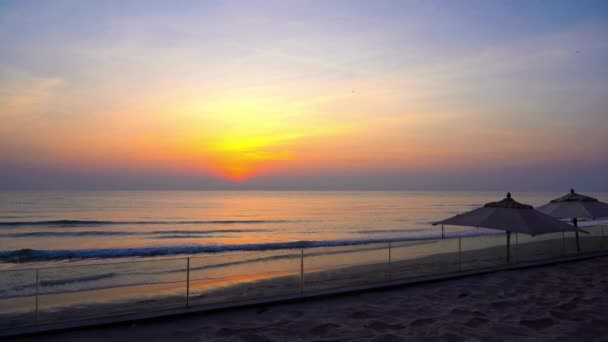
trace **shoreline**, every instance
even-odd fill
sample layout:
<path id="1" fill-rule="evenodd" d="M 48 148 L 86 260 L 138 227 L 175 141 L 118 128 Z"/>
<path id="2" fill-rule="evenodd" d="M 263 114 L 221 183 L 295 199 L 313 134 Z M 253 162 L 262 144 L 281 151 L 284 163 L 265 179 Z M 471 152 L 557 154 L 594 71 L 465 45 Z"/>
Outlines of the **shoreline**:
<path id="1" fill-rule="evenodd" d="M 102 341 L 118 338 L 129 340 L 142 338 L 152 341 L 172 340 L 178 342 L 200 339 L 213 341 L 236 340 L 282 341 L 287 339 L 301 341 L 325 339 L 342 340 L 394 341 L 427 339 L 457 341 L 491 337 L 495 340 L 543 340 L 550 341 L 593 340 L 608 333 L 608 289 L 608 275 L 601 271 L 608 266 L 608 257 L 596 257 L 590 259 L 524 269 L 499 271 L 488 274 L 360 293 L 342 294 L 290 303 L 264 304 L 252 307 L 174 317 L 167 317 L 132 323 L 127 322 L 103 326 L 27 336 L 14 339 L 22 341 L 76 341 L 81 340 Z"/>
<path id="2" fill-rule="evenodd" d="M 494 246 L 460 253 L 460 264 L 456 264 L 457 255 L 453 253 L 444 253 L 397 261 L 391 264 L 391 274 L 387 272 L 388 263 L 372 263 L 327 269 L 312 269 L 304 275 L 304 293 L 361 285 L 379 284 L 392 280 L 404 279 L 437 274 L 472 270 L 506 264 L 504 246 Z M 67 307 L 43 310 L 40 314 L 40 322 L 68 321 L 88 317 L 104 317 L 123 314 L 185 307 L 185 282 L 173 283 L 151 284 L 51 295 L 46 295 L 50 303 L 66 303 L 72 300 L 75 304 Z M 301 285 L 298 273 L 294 270 L 289 273 L 273 277 L 267 276 L 251 277 L 234 275 L 225 279 L 191 279 L 190 303 L 195 306 L 209 305 L 298 293 Z M 555 251 L 563 247 L 561 242 L 554 239 L 529 243 L 536 248 L 526 248 L 528 244 L 524 243 L 516 247 L 515 258 L 533 261 L 538 251 L 550 252 L 536 256 L 536 258 L 555 256 Z M 6 314 L 1 316 L 7 327 L 32 322 L 33 316 L 32 312 L 22 314 Z M 104 303 L 83 303 L 81 298 L 96 298 L 105 293 L 111 300 Z M 123 300 L 133 294 L 152 291 L 151 295 Z M 449 243 L 454 241 L 438 240 L 439 243 Z M 239 277 L 250 281 L 239 283 Z M 208 286 L 215 282 L 221 285 L 214 287 Z M 30 296 L 20 299 L 34 301 Z M 183 294 L 175 295 L 176 289 Z M 417 246 L 405 246 L 409 249 Z"/>

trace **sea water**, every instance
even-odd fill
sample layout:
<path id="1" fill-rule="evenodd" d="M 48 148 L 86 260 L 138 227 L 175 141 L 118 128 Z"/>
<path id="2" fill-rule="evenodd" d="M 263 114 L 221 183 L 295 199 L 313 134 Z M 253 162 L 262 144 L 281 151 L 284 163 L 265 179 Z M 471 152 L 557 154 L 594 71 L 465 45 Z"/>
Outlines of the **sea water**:
<path id="1" fill-rule="evenodd" d="M 383 192 L 367 191 L 356 192 L 342 191 L 276 191 L 272 192 L 254 191 L 101 191 L 97 192 L 74 191 L 70 192 L 0 192 L 0 268 L 22 266 L 27 263 L 90 259 L 100 260 L 242 251 L 272 250 L 313 246 L 335 246 L 399 240 L 439 237 L 442 231 L 431 223 L 503 198 L 502 192 L 388 191 Z M 514 193 L 515 200 L 540 206 L 561 193 Z M 447 235 L 486 234 L 493 231 L 450 227 L 447 231 Z M 607 194 L 595 193 L 596 198 L 608 198 Z"/>
<path id="2" fill-rule="evenodd" d="M 124 289 L 135 286 L 148 286 L 164 284 L 148 290 L 148 294 L 183 292 L 186 269 L 190 270 L 192 291 L 203 292 L 245 282 L 300 274 L 302 248 L 306 249 L 306 273 L 352 265 L 373 264 L 386 259 L 386 243 L 390 242 L 402 249 L 393 249 L 393 256 L 399 258 L 417 257 L 426 253 L 453 252 L 456 245 L 448 241 L 441 245 L 407 245 L 412 242 L 441 238 L 441 228 L 430 223 L 504 198 L 502 192 L 428 191 L 273 191 L 85 191 L 49 192 L 0 192 L 0 271 L 0 299 L 26 298 L 36 292 L 57 298 L 45 302 L 53 304 L 81 301 L 80 291 L 95 291 L 95 298 L 105 297 L 112 301 L 127 299 L 136 295 Z M 562 195 L 558 193 L 521 192 L 512 194 L 516 200 L 537 206 Z M 446 237 L 500 234 L 496 231 L 480 228 L 446 227 Z M 592 193 L 594 197 L 605 200 L 608 194 Z M 36 286 L 33 269 L 40 270 Z M 15 303 L 7 301 L 6 307 L 18 307 Z M 289 287 L 300 286 L 297 280 Z"/>

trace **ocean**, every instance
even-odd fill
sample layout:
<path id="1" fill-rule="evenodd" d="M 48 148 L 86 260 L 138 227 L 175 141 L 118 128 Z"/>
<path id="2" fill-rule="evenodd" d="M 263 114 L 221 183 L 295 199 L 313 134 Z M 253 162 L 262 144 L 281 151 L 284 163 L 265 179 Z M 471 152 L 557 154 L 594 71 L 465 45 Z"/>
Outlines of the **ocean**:
<path id="1" fill-rule="evenodd" d="M 504 263 L 504 232 L 480 228 L 446 227 L 446 239 L 441 239 L 441 228 L 430 223 L 504 198 L 506 194 L 498 192 L 446 191 L 170 191 L 83 191 L 55 192 L 0 192 L 0 314 L 27 321 L 33 313 L 51 318 L 59 310 L 67 310 L 77 318 L 86 313 L 105 315 L 118 310 L 148 310 L 154 307 L 182 305 L 184 297 L 201 305 L 371 283 L 391 279 L 457 271 L 470 267 L 485 267 Z M 535 238 L 515 235 L 515 258 L 548 257 L 576 252 L 573 237 L 559 233 Z M 526 192 L 512 194 L 516 200 L 537 206 L 561 195 L 557 193 Z M 605 227 L 597 227 L 582 243 L 584 252 L 604 248 Z M 602 200 L 608 197 L 607 193 L 588 193 Z"/>
<path id="2" fill-rule="evenodd" d="M 486 203 L 504 198 L 505 194 L 498 192 L 428 191 L 139 191 L 78 191 L 62 192 L 49 191 L 45 192 L 0 192 L 0 269 L 88 260 L 90 262 L 135 258 L 155 258 L 180 255 L 201 255 L 224 252 L 270 250 L 309 247 L 353 245 L 366 243 L 426 239 L 440 236 L 441 228 L 432 226 L 431 222 L 473 209 Z M 512 194 L 516 200 L 537 206 L 562 194 L 558 193 L 524 192 Z M 484 229 L 449 227 L 447 231 L 448 236 L 490 234 L 495 232 Z M 602 199 L 608 198 L 608 194 L 589 194 Z"/>

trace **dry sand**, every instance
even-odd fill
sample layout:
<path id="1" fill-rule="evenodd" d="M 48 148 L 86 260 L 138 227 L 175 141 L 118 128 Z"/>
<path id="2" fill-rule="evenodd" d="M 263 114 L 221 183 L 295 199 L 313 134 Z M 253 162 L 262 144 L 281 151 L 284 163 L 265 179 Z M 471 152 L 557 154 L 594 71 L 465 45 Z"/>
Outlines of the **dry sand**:
<path id="1" fill-rule="evenodd" d="M 297 303 L 274 305 L 173 318 L 165 318 L 130 324 L 122 324 L 21 338 L 22 341 L 297 341 L 376 341 L 429 340 L 461 341 L 468 340 L 525 341 L 540 340 L 563 341 L 579 341 L 608 340 L 608 257 L 603 257 L 551 266 L 509 271 L 360 294 L 345 295 Z"/>

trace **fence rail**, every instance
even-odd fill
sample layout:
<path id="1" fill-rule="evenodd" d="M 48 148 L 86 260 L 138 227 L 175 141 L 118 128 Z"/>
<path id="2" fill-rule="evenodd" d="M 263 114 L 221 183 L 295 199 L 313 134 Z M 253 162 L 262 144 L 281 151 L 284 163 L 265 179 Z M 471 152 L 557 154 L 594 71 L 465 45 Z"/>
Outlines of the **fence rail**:
<path id="1" fill-rule="evenodd" d="M 504 235 L 492 235 L 368 244 L 351 246 L 323 247 L 242 253 L 230 253 L 193 257 L 29 269 L 15 269 L 0 271 L 0 336 L 3 330 L 90 318 L 118 316 L 170 309 L 211 306 L 220 304 L 290 295 L 300 296 L 317 291 L 386 283 L 418 277 L 463 272 L 485 268 L 581 254 L 608 251 L 606 232 L 603 226 L 585 227 L 589 234 L 582 234 L 580 239 L 581 251 L 577 251 L 574 234 L 558 233 L 534 237 L 516 234 L 510 251 L 511 259 L 507 258 L 506 240 Z"/>

